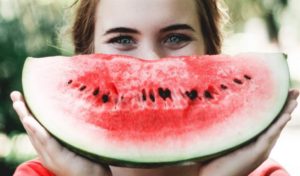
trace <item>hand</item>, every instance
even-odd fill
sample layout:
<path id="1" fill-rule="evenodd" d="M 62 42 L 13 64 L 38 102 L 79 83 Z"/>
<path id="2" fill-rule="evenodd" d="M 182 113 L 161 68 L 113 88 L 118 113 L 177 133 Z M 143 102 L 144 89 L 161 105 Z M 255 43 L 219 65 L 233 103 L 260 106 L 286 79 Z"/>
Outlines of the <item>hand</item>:
<path id="1" fill-rule="evenodd" d="M 63 147 L 53 138 L 49 134 L 33 117 L 29 112 L 25 105 L 24 100 L 20 92 L 15 91 L 11 93 L 11 98 L 13 102 L 13 106 L 19 117 L 29 137 L 32 144 L 36 150 L 41 161 L 43 165 L 57 176 L 112 176 L 111 172 L 108 166 L 102 166 L 99 164 L 94 163 L 74 153 Z"/>
<path id="2" fill-rule="evenodd" d="M 248 175 L 253 171 L 267 159 L 272 149 L 276 142 L 279 137 L 282 130 L 291 118 L 291 114 L 297 105 L 297 100 L 296 100 L 299 95 L 299 91 L 295 90 L 290 90 L 285 106 L 283 110 L 279 115 L 277 121 L 271 126 L 261 135 L 253 142 L 245 146 L 226 155 L 219 158 L 213 160 L 201 166 L 199 176 L 240 176 L 244 176 Z"/>

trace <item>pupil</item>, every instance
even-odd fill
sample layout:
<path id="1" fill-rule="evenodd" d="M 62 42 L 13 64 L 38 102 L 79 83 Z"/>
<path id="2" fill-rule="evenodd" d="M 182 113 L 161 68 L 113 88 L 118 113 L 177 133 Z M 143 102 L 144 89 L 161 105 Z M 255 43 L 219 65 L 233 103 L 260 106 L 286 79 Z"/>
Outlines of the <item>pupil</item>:
<path id="1" fill-rule="evenodd" d="M 122 39 L 121 38 L 120 43 L 126 44 L 130 44 L 132 42 L 128 39 Z"/>
<path id="2" fill-rule="evenodd" d="M 174 43 L 178 43 L 179 41 L 178 37 L 174 36 L 173 35 L 170 39 L 170 42 Z"/>

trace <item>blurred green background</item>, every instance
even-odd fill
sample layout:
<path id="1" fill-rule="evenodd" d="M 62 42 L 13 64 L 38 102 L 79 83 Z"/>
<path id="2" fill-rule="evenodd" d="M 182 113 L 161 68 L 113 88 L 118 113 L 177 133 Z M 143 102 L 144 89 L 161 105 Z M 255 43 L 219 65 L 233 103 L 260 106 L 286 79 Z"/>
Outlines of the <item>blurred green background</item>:
<path id="1" fill-rule="evenodd" d="M 0 0 L 0 175 L 11 175 L 18 164 L 35 156 L 35 153 L 16 115 L 11 106 L 9 95 L 12 90 L 21 90 L 21 72 L 24 61 L 27 56 L 39 57 L 57 55 L 71 55 L 73 52 L 68 36 L 67 28 L 70 21 L 72 0 L 63 0 L 59 1 L 51 0 Z M 226 0 L 230 17 L 225 29 L 226 33 L 224 47 L 224 53 L 235 53 L 247 51 L 266 52 L 273 52 L 280 51 L 288 54 L 292 78 L 292 85 L 299 88 L 300 82 L 300 64 L 299 60 L 300 42 L 300 15 L 297 14 L 300 10 L 300 2 L 296 0 Z"/>

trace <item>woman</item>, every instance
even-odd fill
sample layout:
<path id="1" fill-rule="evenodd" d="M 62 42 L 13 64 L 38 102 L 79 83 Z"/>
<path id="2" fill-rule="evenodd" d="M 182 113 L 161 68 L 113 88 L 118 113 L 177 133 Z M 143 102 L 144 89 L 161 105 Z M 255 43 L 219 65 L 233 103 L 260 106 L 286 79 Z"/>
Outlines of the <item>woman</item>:
<path id="1" fill-rule="evenodd" d="M 73 30 L 73 36 L 76 54 L 102 53 L 111 54 L 123 54 L 148 59 L 157 59 L 169 56 L 213 54 L 219 54 L 221 46 L 221 36 L 220 32 L 221 12 L 215 0 L 109 0 L 80 0 Z M 103 176 L 111 175 L 116 176 L 163 176 L 167 175 L 174 176 L 235 176 L 248 175 L 252 172 L 252 176 L 264 172 L 256 169 L 266 160 L 282 129 L 290 119 L 290 114 L 296 106 L 297 91 L 290 91 L 287 103 L 277 122 L 273 125 L 254 142 L 222 157 L 209 162 L 196 165 L 182 166 L 174 166 L 150 169 L 142 169 L 124 168 L 100 165 L 85 159 L 69 151 L 56 142 L 34 119 L 26 107 L 21 94 L 17 91 L 11 94 L 13 105 L 21 120 L 39 156 L 39 160 L 30 161 L 18 167 L 15 174 L 24 176 L 29 173 L 37 175 L 76 176 L 94 175 Z M 279 168 L 280 173 L 285 171 Z"/>

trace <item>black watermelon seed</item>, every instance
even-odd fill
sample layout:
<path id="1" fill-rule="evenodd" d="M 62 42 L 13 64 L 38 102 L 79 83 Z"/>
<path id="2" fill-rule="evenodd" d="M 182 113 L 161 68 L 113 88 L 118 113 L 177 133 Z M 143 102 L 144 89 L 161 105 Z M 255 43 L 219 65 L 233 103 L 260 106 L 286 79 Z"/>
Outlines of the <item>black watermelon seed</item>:
<path id="1" fill-rule="evenodd" d="M 146 95 L 145 89 L 143 89 L 142 92 L 142 100 L 145 101 L 146 101 L 147 98 Z"/>
<path id="2" fill-rule="evenodd" d="M 70 84 L 74 81 L 70 80 L 69 79 L 68 84 Z"/>
<path id="3" fill-rule="evenodd" d="M 151 90 L 149 96 L 152 102 L 155 102 L 155 98 L 153 92 Z"/>
<path id="4" fill-rule="evenodd" d="M 105 103 L 109 101 L 109 96 L 106 94 L 105 93 L 102 97 L 102 102 Z"/>
<path id="5" fill-rule="evenodd" d="M 93 91 L 93 95 L 96 96 L 99 94 L 99 88 L 97 88 Z"/>
<path id="6" fill-rule="evenodd" d="M 198 93 L 197 90 L 193 90 L 195 89 L 191 90 L 190 92 L 186 91 L 185 94 L 192 100 L 196 99 L 198 97 Z"/>
<path id="7" fill-rule="evenodd" d="M 228 87 L 226 85 L 222 84 L 219 86 L 224 90 L 226 90 Z"/>
<path id="8" fill-rule="evenodd" d="M 165 88 L 165 93 L 167 97 L 171 98 L 171 91 L 167 88 L 166 90 Z"/>
<path id="9" fill-rule="evenodd" d="M 147 99 L 145 94 L 143 94 L 142 97 L 143 101 L 147 101 L 145 100 Z"/>
<path id="10" fill-rule="evenodd" d="M 248 80 L 249 80 L 253 79 L 248 75 L 244 75 L 244 78 Z"/>
<path id="11" fill-rule="evenodd" d="M 84 85 L 82 86 L 81 86 L 79 90 L 82 91 L 86 89 L 86 86 Z"/>
<path id="12" fill-rule="evenodd" d="M 168 88 L 164 89 L 162 88 L 158 88 L 158 92 L 161 98 L 163 98 L 164 101 L 166 98 L 171 98 L 171 92 Z"/>
<path id="13" fill-rule="evenodd" d="M 213 99 L 213 97 L 211 93 L 207 90 L 205 91 L 204 92 L 204 97 L 208 99 Z"/>
<path id="14" fill-rule="evenodd" d="M 244 83 L 240 80 L 236 78 L 235 77 L 233 81 L 238 84 L 242 84 Z"/>

